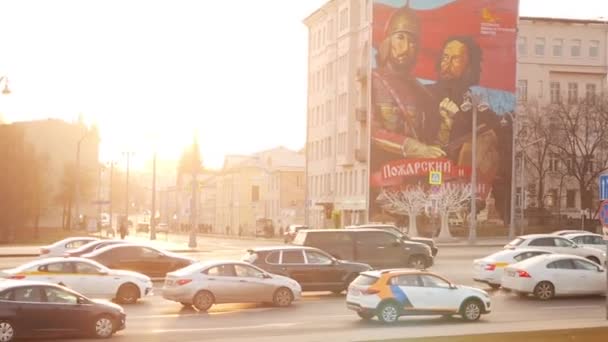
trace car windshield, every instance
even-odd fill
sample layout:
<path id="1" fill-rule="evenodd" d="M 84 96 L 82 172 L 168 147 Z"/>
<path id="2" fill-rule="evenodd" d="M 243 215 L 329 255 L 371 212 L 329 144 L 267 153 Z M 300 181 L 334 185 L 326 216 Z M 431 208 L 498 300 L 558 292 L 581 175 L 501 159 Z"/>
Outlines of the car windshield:
<path id="1" fill-rule="evenodd" d="M 361 286 L 369 286 L 375 283 L 380 278 L 373 276 L 369 275 L 361 274 L 350 284 Z"/>
<path id="2" fill-rule="evenodd" d="M 517 238 L 508 243 L 508 245 L 513 246 L 517 246 L 523 243 L 526 240 L 523 238 Z"/>

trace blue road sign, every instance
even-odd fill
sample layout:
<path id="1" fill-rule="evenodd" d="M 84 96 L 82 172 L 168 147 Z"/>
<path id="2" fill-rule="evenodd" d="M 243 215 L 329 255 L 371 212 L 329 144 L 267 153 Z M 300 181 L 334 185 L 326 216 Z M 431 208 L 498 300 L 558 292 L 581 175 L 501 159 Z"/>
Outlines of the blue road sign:
<path id="1" fill-rule="evenodd" d="M 604 201 L 600 206 L 599 215 L 599 217 L 603 226 L 608 226 L 608 201 Z"/>
<path id="2" fill-rule="evenodd" d="M 604 200 L 608 199 L 608 174 L 603 174 L 605 175 L 600 175 L 599 180 L 599 190 L 600 194 L 599 195 L 599 199 L 603 201 Z"/>

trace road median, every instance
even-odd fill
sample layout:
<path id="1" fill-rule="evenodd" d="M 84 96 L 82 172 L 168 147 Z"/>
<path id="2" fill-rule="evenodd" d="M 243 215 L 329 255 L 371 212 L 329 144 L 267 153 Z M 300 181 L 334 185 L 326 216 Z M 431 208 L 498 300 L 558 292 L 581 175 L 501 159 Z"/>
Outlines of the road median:
<path id="1" fill-rule="evenodd" d="M 514 341 L 537 342 L 570 342 L 574 341 L 597 342 L 608 340 L 608 327 L 595 327 L 593 328 L 561 329 L 557 330 L 546 330 L 524 331 L 465 335 L 455 336 L 422 337 L 412 338 L 393 339 L 383 340 L 390 342 L 489 342 L 510 342 Z"/>

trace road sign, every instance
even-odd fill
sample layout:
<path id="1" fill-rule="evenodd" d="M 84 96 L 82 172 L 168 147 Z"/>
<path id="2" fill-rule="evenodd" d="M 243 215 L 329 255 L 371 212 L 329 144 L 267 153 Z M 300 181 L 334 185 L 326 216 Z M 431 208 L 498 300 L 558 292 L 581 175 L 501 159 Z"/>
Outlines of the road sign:
<path id="1" fill-rule="evenodd" d="M 599 176 L 599 199 L 603 201 L 608 199 L 608 174 L 604 174 Z"/>
<path id="2" fill-rule="evenodd" d="M 442 173 L 439 171 L 430 171 L 429 176 L 429 184 L 434 185 L 441 185 L 442 183 Z"/>

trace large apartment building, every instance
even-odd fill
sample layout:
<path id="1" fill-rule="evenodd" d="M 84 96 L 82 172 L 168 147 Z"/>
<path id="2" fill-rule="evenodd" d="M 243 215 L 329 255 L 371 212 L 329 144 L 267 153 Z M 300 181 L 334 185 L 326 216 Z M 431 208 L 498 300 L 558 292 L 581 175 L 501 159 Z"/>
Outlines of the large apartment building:
<path id="1" fill-rule="evenodd" d="M 306 165 L 307 187 L 307 223 L 319 228 L 332 224 L 327 214 L 338 215 L 342 225 L 361 223 L 368 219 L 369 159 L 370 76 L 372 60 L 372 0 L 330 0 L 304 20 L 309 30 L 307 132 L 307 158 Z M 608 50 L 608 23 L 604 21 L 520 17 L 518 27 L 517 89 L 519 106 L 532 99 L 541 105 L 562 98 L 599 95 L 607 90 Z M 574 184 L 568 184 L 567 196 L 562 198 L 564 208 L 570 208 L 573 214 L 580 208 Z M 525 201 L 518 195 L 518 205 L 534 205 L 534 201 Z M 552 193 L 556 185 L 550 180 L 546 188 Z M 517 177 L 518 193 L 521 193 L 521 177 Z"/>

